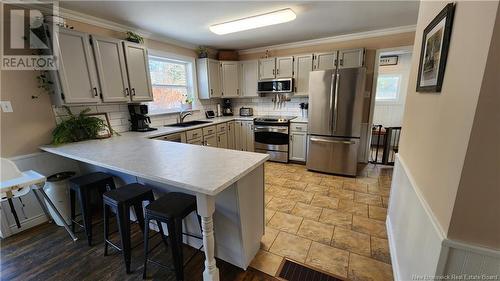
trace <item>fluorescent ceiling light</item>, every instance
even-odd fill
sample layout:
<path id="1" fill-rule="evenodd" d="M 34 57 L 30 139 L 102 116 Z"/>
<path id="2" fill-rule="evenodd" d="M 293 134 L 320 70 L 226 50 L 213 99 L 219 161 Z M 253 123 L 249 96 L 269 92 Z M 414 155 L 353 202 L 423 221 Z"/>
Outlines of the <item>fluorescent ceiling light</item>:
<path id="1" fill-rule="evenodd" d="M 213 25 L 209 27 L 212 32 L 221 35 L 262 27 L 272 25 L 288 22 L 293 20 L 296 18 L 296 14 L 289 8 L 288 8 L 268 13 L 232 21 L 219 24 Z"/>

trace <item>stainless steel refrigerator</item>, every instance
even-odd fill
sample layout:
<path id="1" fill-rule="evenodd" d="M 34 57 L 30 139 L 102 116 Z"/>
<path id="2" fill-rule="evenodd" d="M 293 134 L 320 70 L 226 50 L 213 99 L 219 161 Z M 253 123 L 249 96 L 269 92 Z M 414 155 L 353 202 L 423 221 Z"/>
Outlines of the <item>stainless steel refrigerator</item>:
<path id="1" fill-rule="evenodd" d="M 366 68 L 359 68 L 331 69 L 311 72 L 309 82 L 308 145 L 308 149 L 306 166 L 310 170 L 352 176 L 356 176 L 358 152 L 360 143 L 362 114 L 365 89 Z"/>

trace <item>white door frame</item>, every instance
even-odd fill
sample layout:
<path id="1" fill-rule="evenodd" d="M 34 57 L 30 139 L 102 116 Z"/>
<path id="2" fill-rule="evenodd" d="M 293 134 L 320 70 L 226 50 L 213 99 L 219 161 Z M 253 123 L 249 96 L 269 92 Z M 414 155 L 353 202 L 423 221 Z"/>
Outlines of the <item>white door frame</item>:
<path id="1" fill-rule="evenodd" d="M 367 141 L 365 149 L 365 162 L 369 162 L 372 133 L 371 134 L 375 106 L 376 94 L 377 83 L 379 71 L 379 65 L 380 57 L 382 53 L 387 54 L 392 54 L 390 53 L 396 54 L 413 53 L 413 44 L 408 46 L 404 46 L 391 48 L 379 49 L 376 50 L 374 70 L 372 89 L 370 104 L 370 111 L 367 129 L 368 130 L 367 135 Z"/>

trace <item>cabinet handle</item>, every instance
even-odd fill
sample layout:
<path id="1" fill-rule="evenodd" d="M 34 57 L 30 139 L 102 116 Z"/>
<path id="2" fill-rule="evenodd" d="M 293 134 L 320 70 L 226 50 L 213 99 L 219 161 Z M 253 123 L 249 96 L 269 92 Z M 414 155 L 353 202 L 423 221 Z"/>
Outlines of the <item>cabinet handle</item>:
<path id="1" fill-rule="evenodd" d="M 98 94 L 97 89 L 96 87 L 93 88 L 94 93 L 94 97 L 95 95 L 97 98 Z"/>
<path id="2" fill-rule="evenodd" d="M 279 69 L 277 69 L 276 72 L 277 75 L 279 75 Z"/>
<path id="3" fill-rule="evenodd" d="M 290 141 L 293 141 L 293 135 L 290 135 Z"/>
<path id="4" fill-rule="evenodd" d="M 294 87 L 294 92 L 297 92 L 297 87 Z"/>
<path id="5" fill-rule="evenodd" d="M 131 91 L 132 91 L 132 95 L 135 96 L 136 96 L 135 88 L 132 88 Z"/>
<path id="6" fill-rule="evenodd" d="M 237 95 L 239 95 L 239 89 L 237 89 Z"/>
<path id="7" fill-rule="evenodd" d="M 213 94 L 213 89 L 210 90 L 211 94 L 212 96 Z"/>
<path id="8" fill-rule="evenodd" d="M 130 96 L 129 88 L 125 88 L 125 90 L 126 96 Z"/>
<path id="9" fill-rule="evenodd" d="M 275 69 L 273 69 L 273 75 L 275 75 Z"/>
<path id="10" fill-rule="evenodd" d="M 343 66 L 343 59 L 340 59 L 340 65 Z"/>

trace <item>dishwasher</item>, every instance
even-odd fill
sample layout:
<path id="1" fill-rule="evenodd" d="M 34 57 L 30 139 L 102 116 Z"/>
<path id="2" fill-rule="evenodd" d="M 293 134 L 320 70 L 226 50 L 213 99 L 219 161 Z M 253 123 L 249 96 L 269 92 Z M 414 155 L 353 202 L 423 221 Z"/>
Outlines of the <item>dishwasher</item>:
<path id="1" fill-rule="evenodd" d="M 180 133 L 175 133 L 161 136 L 152 138 L 152 139 L 159 140 L 177 142 L 182 143 L 186 143 L 186 137 L 185 132 L 178 132 Z"/>

